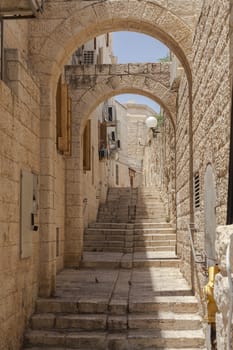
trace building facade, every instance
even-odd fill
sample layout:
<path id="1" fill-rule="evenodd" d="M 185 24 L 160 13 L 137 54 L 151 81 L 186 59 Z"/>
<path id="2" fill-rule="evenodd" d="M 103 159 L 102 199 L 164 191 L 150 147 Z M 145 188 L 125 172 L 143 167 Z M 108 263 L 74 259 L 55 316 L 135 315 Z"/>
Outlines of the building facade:
<path id="1" fill-rule="evenodd" d="M 0 219 L 1 225 L 0 248 L 0 318 L 1 322 L 0 339 L 0 349 L 20 349 L 24 330 L 35 307 L 37 296 L 51 296 L 54 292 L 57 272 L 66 266 L 78 266 L 82 255 L 84 227 L 97 210 L 99 200 L 103 200 L 108 182 L 100 183 L 109 174 L 99 156 L 98 138 L 92 140 L 93 157 L 88 160 L 99 165 L 93 167 L 93 171 L 84 169 L 88 162 L 84 163 L 84 142 L 82 138 L 91 115 L 97 107 L 117 94 L 125 92 L 139 92 L 159 102 L 168 115 L 174 128 L 164 125 L 169 140 L 164 162 L 168 179 L 163 183 L 174 203 L 171 218 L 175 216 L 177 231 L 177 252 L 182 260 L 182 272 L 197 295 L 201 298 L 201 287 L 207 282 L 201 266 L 193 263 L 187 225 L 195 224 L 193 234 L 195 249 L 206 257 L 208 265 L 218 262 L 221 271 L 216 278 L 215 294 L 219 309 L 216 320 L 218 349 L 226 349 L 228 319 L 226 309 L 230 299 L 227 282 L 225 258 L 226 247 L 232 234 L 232 219 L 229 215 L 232 203 L 227 202 L 232 190 L 229 184 L 231 171 L 230 154 L 232 146 L 230 141 L 232 92 L 232 0 L 211 0 L 168 2 L 157 0 L 152 2 L 147 0 L 90 2 L 82 1 L 45 1 L 43 14 L 32 9 L 32 1 L 15 1 L 1 1 L 0 14 L 4 17 L 4 36 L 0 88 Z M 96 42 L 97 57 L 87 52 L 94 48 L 94 38 L 116 30 L 140 31 L 160 40 L 172 50 L 183 68 L 178 82 L 172 88 L 153 79 L 159 73 L 161 77 L 165 76 L 164 66 L 146 66 L 137 74 L 139 67 L 130 66 L 131 74 L 125 74 L 109 61 L 108 67 L 101 65 L 104 54 Z M 89 92 L 77 101 L 71 86 L 67 91 L 62 80 L 61 94 L 67 97 L 63 106 L 66 118 L 58 124 L 56 99 L 60 77 L 75 51 L 92 40 L 91 46 L 76 55 L 79 64 L 84 59 L 98 64 L 98 72 L 104 81 L 95 90 L 88 79 L 82 82 L 88 84 Z M 112 149 L 112 154 L 115 158 L 112 169 L 123 162 L 124 156 Z M 121 177 L 126 178 L 126 169 L 122 166 L 122 176 L 115 176 L 114 185 L 121 186 Z M 147 182 L 156 182 L 153 168 L 148 169 Z M 103 111 L 103 104 L 93 125 L 95 131 Z M 38 17 L 18 20 L 19 13 L 23 14 Z M 106 72 L 111 71 L 111 78 L 104 80 Z M 18 18 L 9 20 L 10 13 Z M 114 129 L 109 129 L 111 137 Z M 128 72 L 129 65 L 123 69 Z M 132 165 L 131 176 L 135 170 Z M 72 120 L 69 116 L 72 109 Z"/>

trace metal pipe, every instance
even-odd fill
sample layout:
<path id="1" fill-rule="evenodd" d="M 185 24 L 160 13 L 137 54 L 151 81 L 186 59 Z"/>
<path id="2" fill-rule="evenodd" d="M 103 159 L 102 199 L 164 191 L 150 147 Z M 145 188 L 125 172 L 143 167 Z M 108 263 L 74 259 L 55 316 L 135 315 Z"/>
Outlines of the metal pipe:
<path id="1" fill-rule="evenodd" d="M 229 159 L 229 165 L 228 184 L 228 192 L 227 211 L 227 225 L 229 225 L 233 223 L 233 86 L 232 88 L 231 108 L 231 119 L 230 124 L 231 122 L 230 131 L 230 140 Z"/>
<path id="2" fill-rule="evenodd" d="M 233 238 L 233 233 L 230 237 L 230 241 L 227 247 L 226 256 L 226 267 L 228 280 L 229 286 L 229 293 L 230 297 L 229 308 L 229 312 L 227 330 L 227 350 L 231 350 L 231 329 L 232 323 L 233 305 L 233 284 L 231 274 L 230 254 L 231 247 L 231 243 Z"/>
<path id="3" fill-rule="evenodd" d="M 192 232 L 194 229 L 194 224 L 192 223 L 189 224 L 187 221 L 187 224 L 189 236 L 191 248 L 193 258 L 195 263 L 200 264 L 206 264 L 206 260 L 203 256 L 205 255 L 203 254 L 196 254 L 192 233 Z M 196 258 L 198 257 L 199 259 Z"/>
<path id="4" fill-rule="evenodd" d="M 1 26 L 1 80 L 4 80 L 4 22 L 3 18 L 0 18 Z"/>

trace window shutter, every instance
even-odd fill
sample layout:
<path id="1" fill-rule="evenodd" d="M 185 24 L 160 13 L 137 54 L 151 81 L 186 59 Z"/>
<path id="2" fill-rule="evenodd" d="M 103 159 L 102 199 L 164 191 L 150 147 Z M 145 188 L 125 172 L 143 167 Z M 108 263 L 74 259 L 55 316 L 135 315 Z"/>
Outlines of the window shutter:
<path id="1" fill-rule="evenodd" d="M 62 84 L 61 82 L 61 78 L 60 78 L 58 83 L 56 99 L 57 117 L 57 146 L 58 150 L 64 154 L 68 155 L 71 154 L 71 127 L 72 103 L 71 99 L 68 95 L 68 85 L 66 84 Z"/>
<path id="2" fill-rule="evenodd" d="M 84 130 L 83 137 L 83 170 L 91 170 L 91 122 L 92 121 L 88 120 L 86 126 Z"/>

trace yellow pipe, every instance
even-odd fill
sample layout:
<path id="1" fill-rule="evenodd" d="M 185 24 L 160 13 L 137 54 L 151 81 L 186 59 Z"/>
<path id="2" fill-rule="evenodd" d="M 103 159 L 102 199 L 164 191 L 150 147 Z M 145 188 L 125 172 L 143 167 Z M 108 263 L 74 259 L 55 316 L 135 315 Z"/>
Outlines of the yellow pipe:
<path id="1" fill-rule="evenodd" d="M 210 325 L 211 324 L 215 323 L 215 315 L 218 310 L 214 297 L 214 287 L 215 275 L 220 271 L 218 267 L 218 265 L 213 266 L 209 267 L 208 272 L 209 280 L 208 282 L 205 286 L 203 290 L 205 298 L 207 301 L 207 321 Z"/>

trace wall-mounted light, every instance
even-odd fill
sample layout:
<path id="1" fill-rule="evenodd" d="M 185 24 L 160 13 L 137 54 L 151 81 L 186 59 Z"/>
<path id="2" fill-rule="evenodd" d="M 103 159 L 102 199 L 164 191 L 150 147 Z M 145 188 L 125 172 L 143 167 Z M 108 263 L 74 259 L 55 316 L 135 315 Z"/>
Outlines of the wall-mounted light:
<path id="1" fill-rule="evenodd" d="M 152 116 L 149 116 L 145 121 L 147 127 L 152 130 L 153 136 L 154 137 L 156 137 L 157 133 L 159 133 L 159 130 L 158 132 L 157 127 L 158 123 L 156 117 Z"/>

